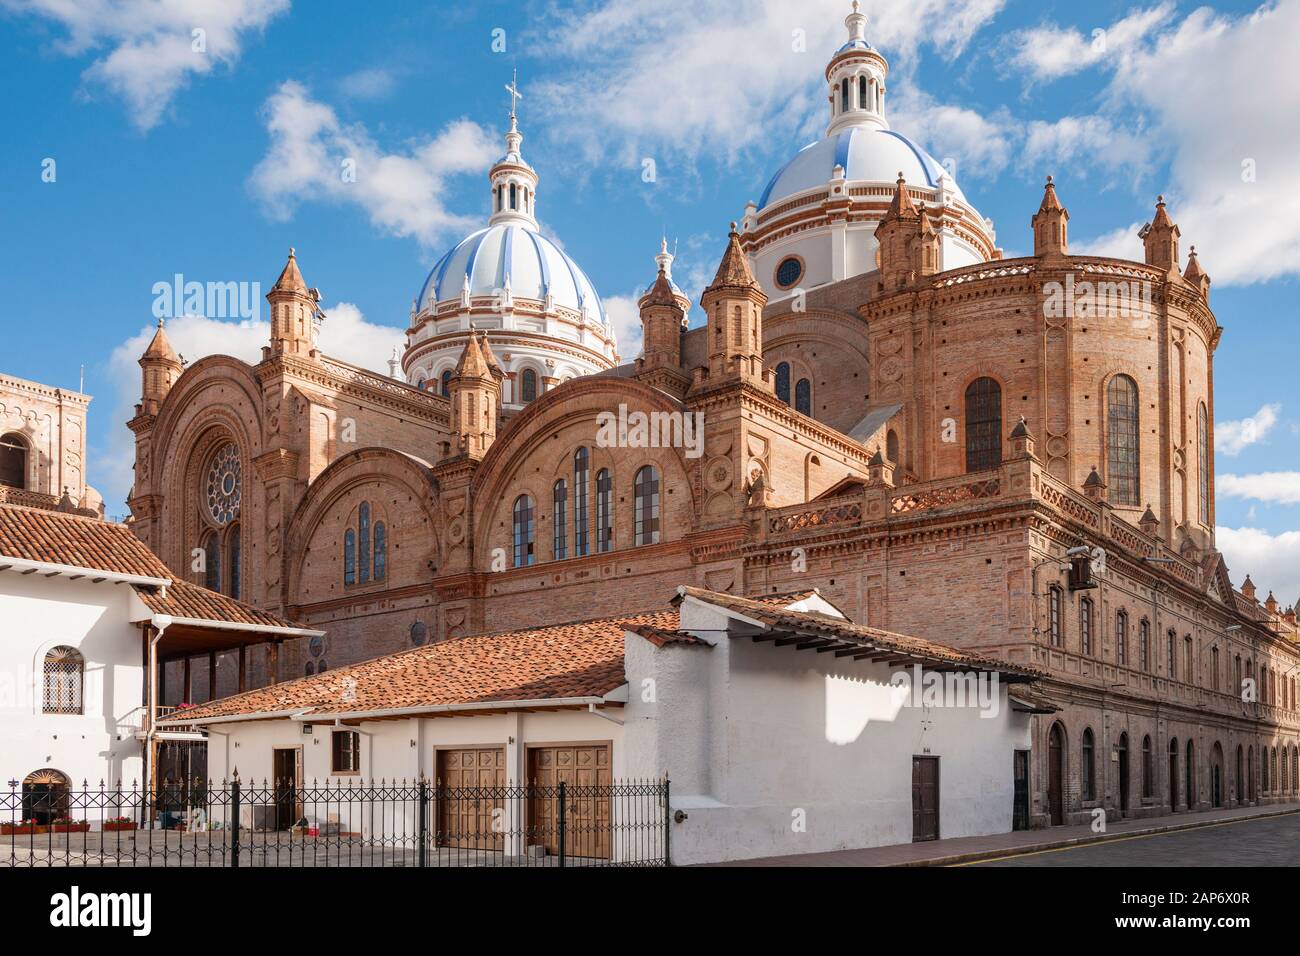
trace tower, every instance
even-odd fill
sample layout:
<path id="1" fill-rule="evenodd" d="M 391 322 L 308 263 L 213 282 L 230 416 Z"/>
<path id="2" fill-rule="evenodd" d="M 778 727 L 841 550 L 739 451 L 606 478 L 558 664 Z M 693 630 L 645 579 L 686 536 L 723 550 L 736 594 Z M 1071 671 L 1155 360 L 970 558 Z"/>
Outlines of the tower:
<path id="1" fill-rule="evenodd" d="M 266 297 L 271 309 L 271 355 L 291 354 L 314 359 L 314 322 L 320 316 L 319 305 L 320 292 L 306 286 L 296 261 L 295 251 L 291 246 L 287 262 L 279 277 Z"/>
<path id="2" fill-rule="evenodd" d="M 182 362 L 172 347 L 166 334 L 163 319 L 159 317 L 157 330 L 148 346 L 138 361 L 142 371 L 141 399 L 139 413 L 147 415 L 156 415 L 172 386 L 183 370 Z"/>
<path id="3" fill-rule="evenodd" d="M 451 416 L 451 430 L 456 439 L 459 453 L 480 460 L 487 452 L 495 438 L 496 421 L 501 379 L 490 363 L 491 350 L 485 334 L 478 332 L 468 337 L 450 384 Z"/>
<path id="4" fill-rule="evenodd" d="M 709 376 L 714 379 L 732 375 L 759 382 L 763 381 L 762 338 L 762 310 L 768 300 L 752 273 L 736 232 L 736 224 L 731 222 L 727 246 L 712 284 L 702 293 L 701 304 L 707 316 L 708 333 Z"/>
<path id="5" fill-rule="evenodd" d="M 879 245 L 879 268 L 881 285 L 887 292 L 902 288 L 910 283 L 916 269 L 914 246 L 922 236 L 922 216 L 909 195 L 904 178 L 900 171 L 896 184 L 895 192 L 887 211 L 875 230 L 875 236 Z"/>
<path id="6" fill-rule="evenodd" d="M 1068 255 L 1067 225 L 1069 217 L 1068 210 L 1059 202 L 1053 182 L 1053 177 L 1048 175 L 1043 198 L 1038 211 L 1031 219 L 1034 239 L 1034 255 L 1038 257 L 1047 256 Z"/>
<path id="7" fill-rule="evenodd" d="M 681 338 L 686 329 L 689 301 L 672 280 L 671 268 L 674 257 L 667 249 L 665 237 L 655 258 L 658 268 L 655 280 L 638 302 L 643 331 L 643 355 L 638 361 L 638 377 L 656 386 L 682 395 L 690 379 L 681 371 Z"/>
<path id="8" fill-rule="evenodd" d="M 511 97 L 510 127 L 505 137 L 506 153 L 490 168 L 489 177 L 492 190 L 492 214 L 488 222 L 493 225 L 500 223 L 526 226 L 532 229 L 538 228 L 535 212 L 535 195 L 539 178 L 537 172 L 522 157 L 521 148 L 523 137 L 517 126 L 517 100 L 522 98 L 515 76 L 506 88 Z"/>
<path id="9" fill-rule="evenodd" d="M 1167 213 L 1163 195 L 1157 199 L 1155 218 L 1139 231 L 1139 237 L 1143 239 L 1146 263 L 1168 272 L 1177 270 L 1179 257 L 1178 246 L 1180 230 Z"/>
<path id="10" fill-rule="evenodd" d="M 831 113 L 826 136 L 831 136 L 848 127 L 869 127 L 888 129 L 884 105 L 885 81 L 888 71 L 888 61 L 865 40 L 866 16 L 860 12 L 858 1 L 854 0 L 851 13 L 844 19 L 849 35 L 847 42 L 838 49 L 826 66 L 825 77 L 828 84 Z"/>

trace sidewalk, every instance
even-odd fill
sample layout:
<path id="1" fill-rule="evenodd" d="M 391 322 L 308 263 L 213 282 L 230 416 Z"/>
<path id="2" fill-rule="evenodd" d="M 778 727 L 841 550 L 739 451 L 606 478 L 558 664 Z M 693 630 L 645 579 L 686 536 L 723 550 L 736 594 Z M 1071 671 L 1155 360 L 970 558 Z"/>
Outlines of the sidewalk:
<path id="1" fill-rule="evenodd" d="M 1105 834 L 1094 833 L 1088 824 L 1023 831 L 976 837 L 963 837 L 889 846 L 742 860 L 718 865 L 729 866 L 815 866 L 840 867 L 943 866 L 1020 853 L 1113 840 L 1118 838 L 1196 828 L 1225 822 L 1270 817 L 1300 812 L 1300 804 L 1291 802 L 1264 806 L 1181 813 L 1120 821 L 1109 825 Z"/>

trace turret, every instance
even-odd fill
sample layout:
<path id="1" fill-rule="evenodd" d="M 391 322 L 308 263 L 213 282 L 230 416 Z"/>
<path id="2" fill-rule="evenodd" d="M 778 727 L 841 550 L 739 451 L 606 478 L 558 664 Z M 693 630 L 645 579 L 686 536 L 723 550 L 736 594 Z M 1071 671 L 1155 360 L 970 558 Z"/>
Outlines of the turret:
<path id="1" fill-rule="evenodd" d="M 1163 195 L 1157 199 L 1155 218 L 1139 231 L 1139 237 L 1143 239 L 1145 252 L 1145 262 L 1167 272 L 1177 270 L 1179 255 L 1178 249 L 1179 229 L 1167 213 Z"/>
<path id="2" fill-rule="evenodd" d="M 291 354 L 306 358 L 314 358 L 314 323 L 317 318 L 323 318 L 319 308 L 320 293 L 317 289 L 307 287 L 297 265 L 295 251 L 291 246 L 287 263 L 266 298 L 271 308 L 271 355 Z"/>
<path id="3" fill-rule="evenodd" d="M 166 334 L 164 320 L 159 317 L 157 330 L 147 348 L 138 361 L 142 371 L 142 383 L 140 412 L 147 415 L 156 415 L 172 386 L 183 370 L 182 362 L 172 347 Z"/>
<path id="4" fill-rule="evenodd" d="M 1248 573 L 1241 586 L 1240 590 L 1243 596 L 1249 601 L 1255 602 L 1256 598 L 1256 588 Z"/>
<path id="5" fill-rule="evenodd" d="M 922 237 L 922 216 L 913 202 L 906 187 L 906 183 L 900 170 L 897 181 L 895 192 L 887 212 L 875 229 L 875 236 L 879 245 L 881 286 L 888 292 L 908 286 L 917 272 L 915 247 Z"/>
<path id="6" fill-rule="evenodd" d="M 665 238 L 661 243 L 661 252 L 655 257 L 658 268 L 656 279 L 638 302 L 643 329 L 643 355 L 638 364 L 638 372 L 661 368 L 679 369 L 681 364 L 681 337 L 686 328 L 689 302 L 673 282 L 671 272 L 673 257 L 667 250 Z"/>
<path id="7" fill-rule="evenodd" d="M 1046 182 L 1044 196 L 1037 213 L 1031 219 L 1034 239 L 1034 255 L 1039 257 L 1051 255 L 1068 255 L 1067 226 L 1069 215 L 1058 199 L 1053 182 L 1053 177 L 1049 175 Z"/>
<path id="8" fill-rule="evenodd" d="M 1188 263 L 1183 276 L 1186 281 L 1196 288 L 1203 298 L 1208 302 L 1208 295 L 1211 280 L 1209 276 L 1202 268 L 1196 253 L 1196 247 L 1192 246 L 1189 252 Z"/>
<path id="9" fill-rule="evenodd" d="M 491 349 L 485 333 L 472 333 L 467 340 L 450 383 L 451 431 L 456 438 L 458 452 L 480 460 L 487 452 L 495 438 L 497 411 L 502 378 L 492 366 Z"/>
<path id="10" fill-rule="evenodd" d="M 703 293 L 701 303 L 708 319 L 709 369 L 711 379 L 734 374 L 746 379 L 763 381 L 762 338 L 762 314 L 767 298 L 752 274 L 733 222 L 730 226 L 728 245 L 712 283 Z"/>

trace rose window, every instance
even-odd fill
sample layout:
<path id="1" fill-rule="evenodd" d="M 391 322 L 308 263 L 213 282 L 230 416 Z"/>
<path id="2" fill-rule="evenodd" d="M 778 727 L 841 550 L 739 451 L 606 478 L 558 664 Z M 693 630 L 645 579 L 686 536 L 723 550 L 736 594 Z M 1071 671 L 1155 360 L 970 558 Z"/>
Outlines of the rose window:
<path id="1" fill-rule="evenodd" d="M 209 514 L 217 524 L 223 525 L 238 517 L 241 497 L 241 465 L 237 446 L 233 443 L 227 443 L 219 448 L 212 461 L 206 483 L 206 495 Z"/>

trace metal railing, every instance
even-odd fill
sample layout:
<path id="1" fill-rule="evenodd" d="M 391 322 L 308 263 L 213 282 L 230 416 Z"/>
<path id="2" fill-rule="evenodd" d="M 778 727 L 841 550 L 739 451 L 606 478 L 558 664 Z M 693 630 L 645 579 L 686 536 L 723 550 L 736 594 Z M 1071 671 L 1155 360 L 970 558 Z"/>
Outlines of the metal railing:
<path id="1" fill-rule="evenodd" d="M 134 787 L 13 787 L 0 798 L 0 866 L 121 866 L 280 867 L 356 866 L 439 867 L 526 866 L 662 866 L 670 864 L 669 783 L 667 779 L 590 784 L 567 782 L 513 786 L 451 787 L 436 781 L 335 780 L 308 784 L 285 781 L 244 782 L 238 780 L 164 785 L 154 793 Z"/>

